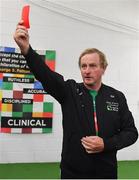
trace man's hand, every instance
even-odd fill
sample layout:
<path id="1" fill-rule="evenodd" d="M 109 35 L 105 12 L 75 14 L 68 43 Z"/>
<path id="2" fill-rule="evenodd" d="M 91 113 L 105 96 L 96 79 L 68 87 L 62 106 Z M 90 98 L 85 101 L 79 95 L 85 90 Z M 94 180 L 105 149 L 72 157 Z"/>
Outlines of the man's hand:
<path id="1" fill-rule="evenodd" d="M 19 47 L 23 55 L 26 55 L 29 49 L 29 36 L 27 28 L 23 26 L 23 22 L 25 21 L 21 20 L 17 25 L 16 30 L 14 34 L 14 39 L 15 41 Z"/>
<path id="2" fill-rule="evenodd" d="M 104 149 L 104 143 L 102 138 L 97 136 L 85 136 L 87 137 L 83 137 L 81 140 L 81 142 L 83 146 L 86 150 L 87 153 L 98 153 L 103 151 Z"/>

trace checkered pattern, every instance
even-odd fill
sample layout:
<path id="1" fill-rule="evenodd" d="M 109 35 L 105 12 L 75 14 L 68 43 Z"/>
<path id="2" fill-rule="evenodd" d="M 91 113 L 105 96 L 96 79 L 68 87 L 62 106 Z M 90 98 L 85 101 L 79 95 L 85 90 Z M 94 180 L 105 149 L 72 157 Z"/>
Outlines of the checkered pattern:
<path id="1" fill-rule="evenodd" d="M 53 102 L 47 100 L 51 99 L 48 94 L 44 92 L 43 88 L 40 82 L 37 81 L 31 73 L 27 65 L 25 60 L 21 54 L 20 54 L 18 49 L 7 47 L 0 47 L 0 121 L 1 127 L 0 132 L 3 133 L 52 133 L 53 107 Z M 49 50 L 44 51 L 37 51 L 43 58 L 46 64 L 53 70 L 55 70 L 55 51 Z"/>

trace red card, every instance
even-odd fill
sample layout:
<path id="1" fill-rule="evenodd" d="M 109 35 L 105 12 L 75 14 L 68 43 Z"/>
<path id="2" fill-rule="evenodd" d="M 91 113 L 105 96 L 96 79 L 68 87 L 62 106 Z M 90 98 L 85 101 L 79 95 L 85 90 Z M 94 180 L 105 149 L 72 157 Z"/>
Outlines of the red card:
<path id="1" fill-rule="evenodd" d="M 22 17 L 21 18 L 24 22 L 23 21 L 23 26 L 27 27 L 25 28 L 30 28 L 29 19 L 29 15 L 30 7 L 31 6 L 27 5 L 23 7 L 22 10 Z"/>

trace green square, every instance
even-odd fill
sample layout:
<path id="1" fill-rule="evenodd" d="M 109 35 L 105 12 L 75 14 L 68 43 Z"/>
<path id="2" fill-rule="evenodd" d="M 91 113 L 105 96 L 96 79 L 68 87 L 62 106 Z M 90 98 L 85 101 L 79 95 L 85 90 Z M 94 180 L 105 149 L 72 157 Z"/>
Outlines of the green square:
<path id="1" fill-rule="evenodd" d="M 44 102 L 43 107 L 43 112 L 53 112 L 53 103 L 49 102 Z"/>
<path id="2" fill-rule="evenodd" d="M 21 112 L 12 112 L 13 119 L 15 117 L 23 117 L 23 113 Z"/>
<path id="3" fill-rule="evenodd" d="M 42 131 L 42 133 L 51 133 L 52 132 L 52 128 L 43 128 Z"/>
<path id="4" fill-rule="evenodd" d="M 49 61 L 53 60 L 54 61 L 56 57 L 56 55 L 55 51 L 51 50 L 47 50 L 45 56 L 45 57 L 48 61 L 51 60 Z"/>
<path id="5" fill-rule="evenodd" d="M 2 88 L 6 90 L 13 90 L 13 83 L 7 82 L 3 82 L 3 87 Z"/>
<path id="6" fill-rule="evenodd" d="M 34 78 L 34 75 L 30 74 L 25 74 L 24 78 Z"/>
<path id="7" fill-rule="evenodd" d="M 32 112 L 33 106 L 32 104 L 23 104 L 23 112 Z"/>

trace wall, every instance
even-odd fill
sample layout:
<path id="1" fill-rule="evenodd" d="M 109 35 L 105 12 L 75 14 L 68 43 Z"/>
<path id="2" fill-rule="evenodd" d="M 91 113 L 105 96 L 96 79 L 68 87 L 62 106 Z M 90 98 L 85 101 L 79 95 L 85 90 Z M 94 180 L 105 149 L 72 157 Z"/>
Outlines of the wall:
<path id="1" fill-rule="evenodd" d="M 94 1 L 70 0 L 53 0 L 49 1 L 37 0 L 0 0 L 0 45 L 5 46 L 17 47 L 12 37 L 17 23 L 20 18 L 22 6 L 26 4 L 31 4 L 31 10 L 30 19 L 31 29 L 29 30 L 30 36 L 30 43 L 34 49 L 53 49 L 57 51 L 56 71 L 64 75 L 65 79 L 73 78 L 81 82 L 81 78 L 77 63 L 80 52 L 86 48 L 91 47 L 95 47 L 103 51 L 107 56 L 109 64 L 108 68 L 104 76 L 104 83 L 108 84 L 123 91 L 127 97 L 129 106 L 135 118 L 136 125 L 139 129 L 139 123 L 138 119 L 139 115 L 139 96 L 137 88 L 139 89 L 139 76 L 138 71 L 139 67 L 138 60 L 138 48 L 138 35 L 139 25 L 137 19 L 139 19 L 138 12 L 138 1 L 134 0 L 92 0 Z M 62 140 L 61 110 L 59 105 L 54 99 L 54 109 L 53 134 L 21 134 L 0 134 L 0 163 L 23 162 L 47 162 L 60 161 L 60 157 Z M 139 142 L 130 147 L 119 151 L 118 155 L 118 159 L 139 159 Z"/>

